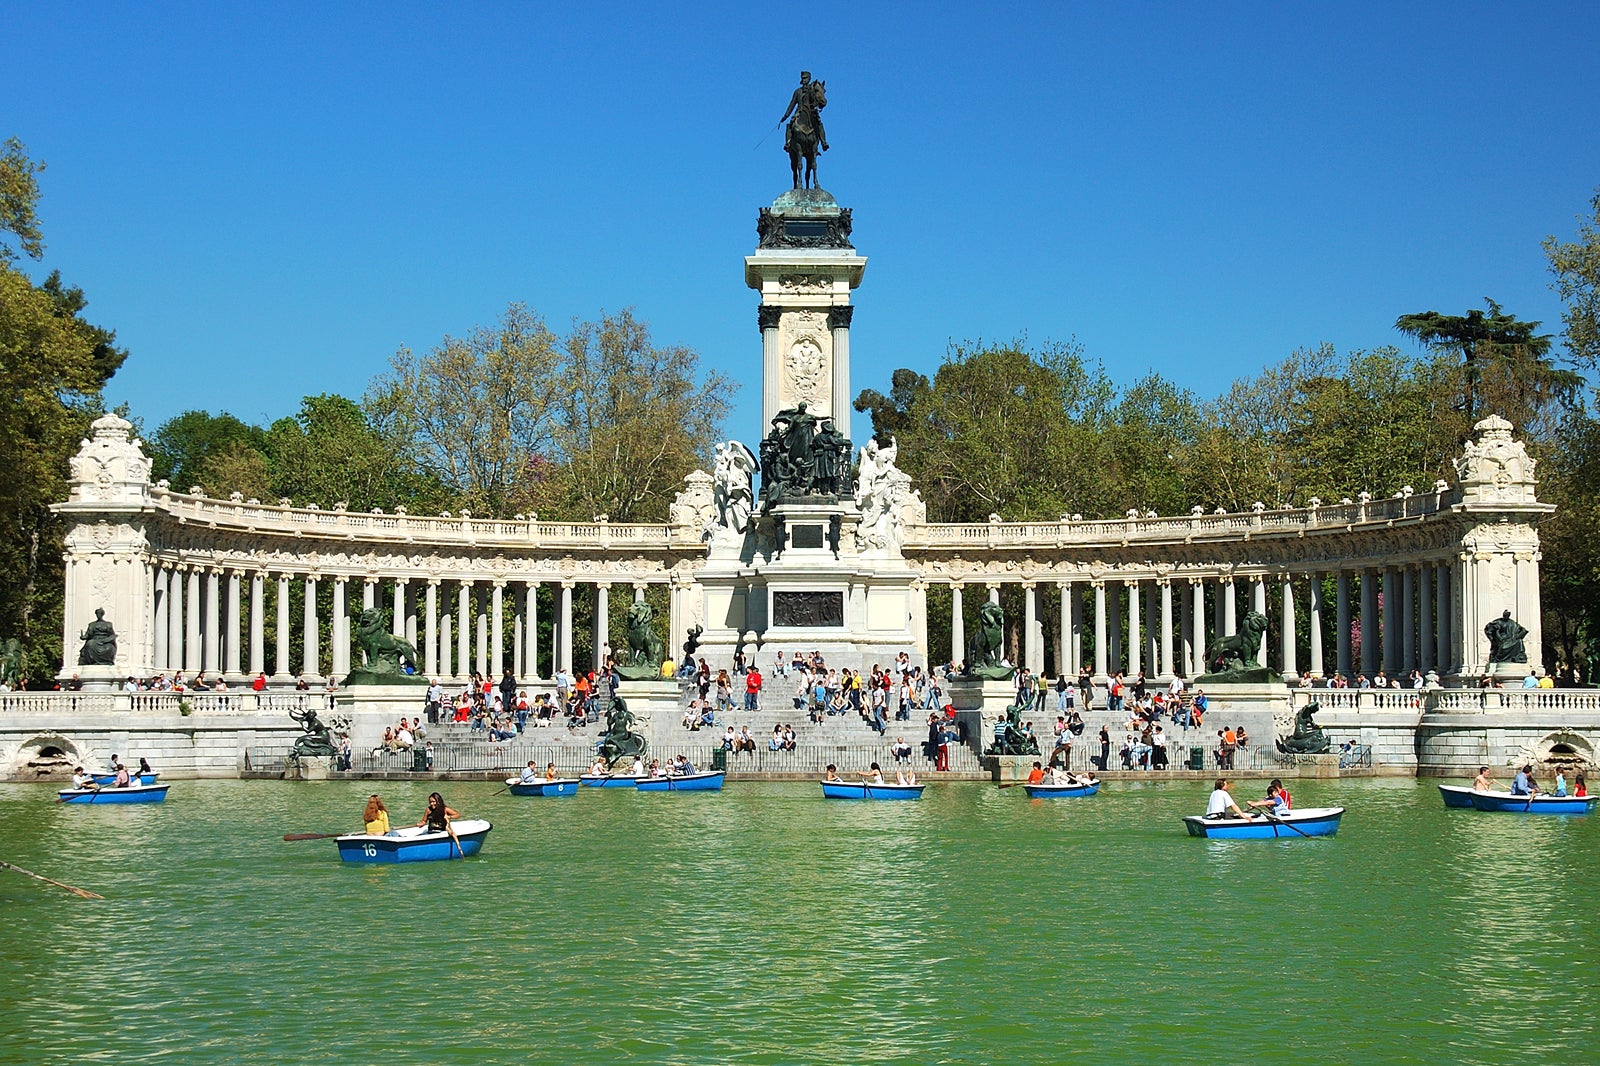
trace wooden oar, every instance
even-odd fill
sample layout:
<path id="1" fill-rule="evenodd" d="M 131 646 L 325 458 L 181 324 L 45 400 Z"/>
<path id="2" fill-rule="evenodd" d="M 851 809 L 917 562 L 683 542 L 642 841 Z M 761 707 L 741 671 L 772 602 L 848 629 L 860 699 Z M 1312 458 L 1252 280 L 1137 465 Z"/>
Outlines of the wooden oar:
<path id="1" fill-rule="evenodd" d="M 1264 817 L 1273 822 L 1289 828 L 1296 833 L 1304 837 L 1310 838 L 1310 835 L 1305 833 L 1290 823 L 1285 821 L 1269 811 L 1264 809 L 1262 813 Z"/>
<path id="2" fill-rule="evenodd" d="M 20 873 L 35 879 L 66 890 L 86 899 L 104 899 L 105 897 L 87 890 L 75 887 L 43 876 L 7 862 L 0 861 L 0 867 Z"/>
<path id="3" fill-rule="evenodd" d="M 287 842 L 294 841 L 312 840 L 332 838 L 347 835 L 346 833 L 294 833 L 292 834 L 285 834 L 282 839 Z"/>

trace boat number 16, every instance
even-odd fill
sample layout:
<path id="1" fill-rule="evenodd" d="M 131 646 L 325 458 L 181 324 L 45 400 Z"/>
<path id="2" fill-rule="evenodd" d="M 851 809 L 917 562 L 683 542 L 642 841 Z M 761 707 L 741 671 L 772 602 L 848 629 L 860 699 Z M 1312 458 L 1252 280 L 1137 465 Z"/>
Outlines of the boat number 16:
<path id="1" fill-rule="evenodd" d="M 366 857 L 371 858 L 375 857 L 377 853 L 375 846 L 371 844 L 367 844 L 362 848 Z"/>

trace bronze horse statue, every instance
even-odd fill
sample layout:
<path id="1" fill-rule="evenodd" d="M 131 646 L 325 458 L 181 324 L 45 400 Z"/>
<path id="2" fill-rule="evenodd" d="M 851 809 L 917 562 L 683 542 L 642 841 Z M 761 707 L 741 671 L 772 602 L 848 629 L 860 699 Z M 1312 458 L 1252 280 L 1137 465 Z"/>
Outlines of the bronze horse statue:
<path id="1" fill-rule="evenodd" d="M 793 178 L 793 189 L 817 188 L 816 163 L 821 135 L 820 110 L 826 106 L 825 81 L 817 80 L 809 82 L 809 94 L 798 105 L 788 127 L 786 141 Z M 802 160 L 804 164 L 804 184 L 802 184 Z"/>

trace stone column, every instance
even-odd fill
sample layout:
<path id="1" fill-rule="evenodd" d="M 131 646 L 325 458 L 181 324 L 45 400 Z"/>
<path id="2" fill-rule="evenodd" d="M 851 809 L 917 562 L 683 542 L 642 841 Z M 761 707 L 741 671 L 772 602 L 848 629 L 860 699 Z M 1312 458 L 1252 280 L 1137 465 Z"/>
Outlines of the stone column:
<path id="1" fill-rule="evenodd" d="M 1160 593 L 1160 611 L 1161 625 L 1159 649 L 1160 661 L 1160 675 L 1169 679 L 1177 673 L 1174 661 L 1173 622 L 1173 604 L 1171 583 L 1170 578 L 1164 577 L 1157 580 Z"/>
<path id="2" fill-rule="evenodd" d="M 1105 582 L 1101 579 L 1091 581 L 1094 599 L 1094 682 L 1103 685 L 1108 678 L 1107 619 L 1107 608 Z"/>
<path id="3" fill-rule="evenodd" d="M 1400 605 L 1402 598 L 1400 583 L 1400 570 L 1396 567 L 1390 567 L 1385 570 L 1383 578 L 1383 608 L 1381 613 L 1383 621 L 1383 669 L 1388 676 L 1393 677 L 1401 674 L 1400 649 Z"/>
<path id="4" fill-rule="evenodd" d="M 374 609 L 377 601 L 377 579 L 372 577 L 365 577 L 363 581 L 362 606 L 364 611 Z"/>
<path id="5" fill-rule="evenodd" d="M 1121 589 L 1117 586 L 1111 586 L 1108 590 L 1107 603 L 1108 657 L 1111 671 L 1127 674 L 1125 652 L 1122 645 L 1125 636 L 1121 600 Z"/>
<path id="6" fill-rule="evenodd" d="M 1192 657 L 1190 663 L 1190 678 L 1204 674 L 1209 666 L 1206 660 L 1207 646 L 1205 616 L 1205 580 L 1201 578 L 1192 578 L 1190 582 L 1192 596 L 1191 619 L 1192 628 L 1190 636 Z"/>
<path id="7" fill-rule="evenodd" d="M 264 673 L 264 614 L 265 576 L 263 572 L 258 570 L 251 574 L 250 596 L 249 651 L 249 673 L 252 678 Z"/>
<path id="8" fill-rule="evenodd" d="M 1447 562 L 1436 563 L 1433 569 L 1434 595 L 1437 615 L 1434 630 L 1435 650 L 1434 655 L 1436 669 L 1442 674 L 1448 674 L 1453 664 L 1451 656 L 1451 632 L 1452 616 L 1450 596 L 1449 568 Z"/>
<path id="9" fill-rule="evenodd" d="M 963 585 L 960 581 L 951 582 L 952 604 L 951 645 L 951 663 L 958 665 L 965 661 L 965 643 L 962 596 Z"/>
<path id="10" fill-rule="evenodd" d="M 1021 583 L 1024 591 L 1023 648 L 1022 663 L 1031 671 L 1042 669 L 1043 653 L 1036 636 L 1038 616 L 1037 603 L 1037 582 L 1028 581 Z M 1037 659 L 1039 666 L 1034 666 Z"/>
<path id="11" fill-rule="evenodd" d="M 572 602 L 573 582 L 568 579 L 561 581 L 559 599 L 559 629 L 560 637 L 558 666 L 571 672 L 573 660 L 572 621 Z"/>
<path id="12" fill-rule="evenodd" d="M 988 597 L 988 602 L 996 604 L 999 604 L 1000 600 L 999 590 L 1000 586 L 996 583 L 987 583 Z"/>
<path id="13" fill-rule="evenodd" d="M 226 652 L 226 674 L 235 679 L 241 677 L 240 632 L 241 576 L 239 570 L 230 570 L 228 574 L 225 630 Z"/>
<path id="14" fill-rule="evenodd" d="M 503 596 L 505 581 L 496 579 L 491 587 L 491 675 L 497 680 L 503 676 L 504 670 Z"/>
<path id="15" fill-rule="evenodd" d="M 1194 619 L 1195 615 L 1193 590 L 1195 586 L 1194 579 L 1188 579 L 1187 585 L 1180 586 L 1179 603 L 1179 668 L 1185 677 L 1195 677 Z"/>
<path id="16" fill-rule="evenodd" d="M 180 564 L 169 570 L 167 667 L 169 674 L 183 669 L 184 612 L 185 566 Z"/>
<path id="17" fill-rule="evenodd" d="M 278 576 L 276 603 L 276 631 L 275 650 L 276 662 L 275 677 L 286 680 L 292 678 L 289 661 L 290 655 L 290 578 L 287 574 Z"/>
<path id="18" fill-rule="evenodd" d="M 158 565 L 154 569 L 154 584 L 155 590 L 153 618 L 153 638 L 152 659 L 155 671 L 163 672 L 167 669 L 168 637 L 170 594 L 170 572 L 166 567 Z"/>
<path id="19" fill-rule="evenodd" d="M 1313 677 L 1321 677 L 1325 674 L 1323 658 L 1323 628 L 1324 594 L 1321 574 L 1313 572 L 1310 576 L 1309 621 L 1309 638 L 1310 670 Z"/>
<path id="20" fill-rule="evenodd" d="M 452 657 L 452 614 L 447 610 L 441 614 L 438 649 L 438 677 L 443 680 L 454 676 Z"/>
<path id="21" fill-rule="evenodd" d="M 302 673 L 308 681 L 320 675 L 320 638 L 316 599 L 317 587 L 317 580 L 315 576 L 307 576 L 304 583 Z"/>
<path id="22" fill-rule="evenodd" d="M 333 675 L 341 684 L 350 671 L 349 654 L 349 628 L 347 604 L 348 576 L 338 575 L 333 579 L 332 594 L 332 615 L 330 639 L 331 667 Z"/>
<path id="23" fill-rule="evenodd" d="M 208 673 L 222 673 L 221 646 L 221 570 L 211 567 L 206 574 L 204 629 L 204 645 L 203 670 Z"/>
<path id="24" fill-rule="evenodd" d="M 1418 667 L 1425 675 L 1433 669 L 1436 637 L 1433 603 L 1433 568 L 1425 563 L 1417 574 L 1418 610 L 1418 631 L 1417 635 Z"/>
<path id="25" fill-rule="evenodd" d="M 430 680 L 438 675 L 438 595 L 440 582 L 438 578 L 429 578 L 426 585 L 425 605 L 423 668 Z"/>
<path id="26" fill-rule="evenodd" d="M 1282 603 L 1281 626 L 1281 641 L 1282 673 L 1285 681 L 1293 681 L 1298 679 L 1296 659 L 1296 622 L 1292 578 L 1286 573 L 1282 578 L 1281 591 Z"/>
<path id="27" fill-rule="evenodd" d="M 418 600 L 417 594 L 409 589 L 409 584 L 405 601 L 406 608 L 405 615 L 404 636 L 406 640 L 413 648 L 417 648 L 419 643 L 419 623 Z"/>
<path id="28" fill-rule="evenodd" d="M 1396 676 L 1407 675 L 1417 664 L 1416 646 L 1415 577 L 1414 566 L 1408 565 L 1401 571 L 1401 600 L 1399 605 L 1400 621 L 1400 659 Z"/>
<path id="29" fill-rule="evenodd" d="M 1514 555 L 1514 599 L 1513 616 L 1528 630 L 1525 640 L 1529 668 L 1537 673 L 1543 670 L 1542 653 L 1542 620 L 1539 584 L 1539 567 L 1540 555 L 1536 552 L 1521 552 Z"/>
<path id="30" fill-rule="evenodd" d="M 830 415 L 836 420 L 842 432 L 848 433 L 850 404 L 852 396 L 850 391 L 849 336 L 853 307 L 846 305 L 830 307 L 828 311 L 828 321 L 832 343 L 832 371 Z"/>
<path id="31" fill-rule="evenodd" d="M 1230 636 L 1238 631 L 1237 618 L 1237 584 L 1231 575 L 1223 580 L 1222 590 L 1223 594 L 1223 620 L 1220 629 L 1219 636 Z"/>
<path id="32" fill-rule="evenodd" d="M 1351 635 L 1352 619 L 1350 577 L 1348 570 L 1341 570 L 1337 572 L 1336 587 L 1336 672 L 1349 679 L 1354 673 L 1352 658 Z"/>
<path id="33" fill-rule="evenodd" d="M 393 603 L 391 634 L 398 638 L 405 638 L 405 627 L 408 578 L 398 578 L 394 580 L 392 605 Z"/>
<path id="34" fill-rule="evenodd" d="M 1141 672 L 1143 667 L 1142 658 L 1141 626 L 1142 622 L 1142 594 L 1141 585 L 1138 580 L 1129 580 L 1124 582 L 1127 593 L 1128 606 L 1127 629 L 1127 674 L 1131 677 Z"/>
<path id="35" fill-rule="evenodd" d="M 774 415 L 781 409 L 780 392 L 783 371 L 779 335 L 779 327 L 782 311 L 781 307 L 762 304 L 758 309 L 758 325 L 762 337 L 763 433 Z M 557 663 L 558 667 L 564 664 L 570 671 L 570 664 Z"/>
<path id="36" fill-rule="evenodd" d="M 481 590 L 475 590 L 473 598 L 473 609 L 475 620 L 476 646 L 476 672 L 487 676 L 490 666 L 488 651 L 488 620 Z"/>
<path id="37" fill-rule="evenodd" d="M 527 581 L 525 591 L 525 632 L 526 648 L 525 657 L 527 677 L 530 681 L 540 678 L 538 656 L 538 632 L 537 621 L 538 617 L 537 598 L 539 583 L 535 581 Z"/>
<path id="38" fill-rule="evenodd" d="M 598 582 L 595 586 L 595 606 L 592 630 L 592 660 L 597 671 L 602 661 L 603 648 L 608 644 L 609 624 L 609 594 L 610 584 L 606 582 Z"/>
<path id="39" fill-rule="evenodd" d="M 1060 599 L 1058 631 L 1058 651 L 1057 662 L 1059 675 L 1074 677 L 1077 669 L 1071 650 L 1073 635 L 1073 623 L 1071 607 L 1072 582 L 1057 582 Z"/>
<path id="40" fill-rule="evenodd" d="M 202 589 L 202 576 L 199 566 L 193 566 L 188 572 L 185 602 L 185 620 L 184 657 L 185 671 L 191 678 L 203 670 L 201 635 Z"/>
<path id="41" fill-rule="evenodd" d="M 1360 623 L 1361 627 L 1361 670 L 1369 679 L 1377 673 L 1380 664 L 1381 634 L 1378 612 L 1378 572 L 1372 568 L 1361 571 Z"/>
<path id="42" fill-rule="evenodd" d="M 927 585 L 926 580 L 920 577 L 912 582 L 910 601 L 910 626 L 916 654 L 923 662 L 931 664 L 931 651 L 928 638 Z M 753 664 L 758 653 L 752 648 L 751 659 Z"/>
<path id="43" fill-rule="evenodd" d="M 1252 598 L 1251 603 L 1253 610 L 1265 619 L 1267 606 L 1266 599 L 1265 580 L 1263 576 L 1257 575 L 1251 579 Z M 1257 658 L 1264 666 L 1267 662 L 1267 656 L 1266 635 L 1263 631 L 1257 651 Z"/>
<path id="44" fill-rule="evenodd" d="M 458 584 L 456 621 L 457 633 L 457 652 L 455 666 L 456 676 L 465 678 L 471 673 L 470 640 L 470 613 L 472 594 L 472 581 L 463 581 Z"/>

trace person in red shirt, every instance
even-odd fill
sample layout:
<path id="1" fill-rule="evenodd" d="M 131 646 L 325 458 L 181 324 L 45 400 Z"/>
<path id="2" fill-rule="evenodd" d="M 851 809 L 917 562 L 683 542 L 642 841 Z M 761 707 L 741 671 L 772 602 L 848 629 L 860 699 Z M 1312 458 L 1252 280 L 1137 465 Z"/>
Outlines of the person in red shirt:
<path id="1" fill-rule="evenodd" d="M 1043 780 L 1043 770 L 1040 761 L 1035 761 L 1029 774 L 1026 783 L 1035 785 L 1040 784 Z"/>
<path id="2" fill-rule="evenodd" d="M 256 692 L 260 692 L 264 690 L 266 686 L 266 681 L 264 673 L 258 673 L 251 683 L 252 690 Z"/>
<path id="3" fill-rule="evenodd" d="M 758 667 L 751 665 L 746 676 L 746 688 L 744 709 L 748 711 L 759 711 L 759 695 L 762 687 L 763 679 Z"/>

